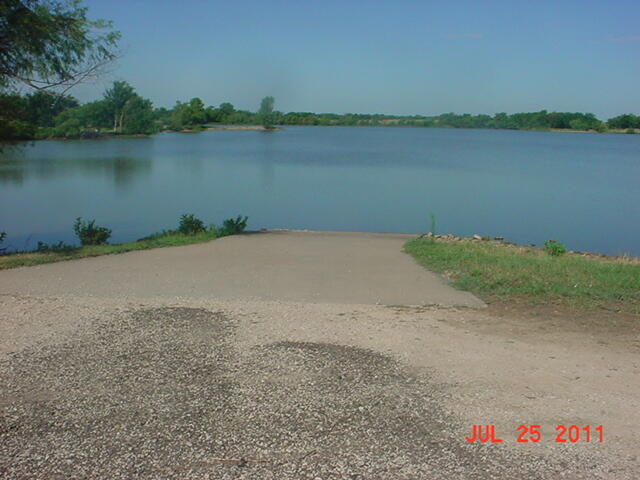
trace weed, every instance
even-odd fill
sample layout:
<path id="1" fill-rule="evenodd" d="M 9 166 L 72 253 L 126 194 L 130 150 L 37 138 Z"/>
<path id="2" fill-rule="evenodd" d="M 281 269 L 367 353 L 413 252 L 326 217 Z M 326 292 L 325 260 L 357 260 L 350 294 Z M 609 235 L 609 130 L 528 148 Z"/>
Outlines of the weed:
<path id="1" fill-rule="evenodd" d="M 232 235 L 243 232 L 246 229 L 248 217 L 239 215 L 237 218 L 233 219 L 234 218 L 224 220 L 222 230 L 224 235 Z"/>
<path id="2" fill-rule="evenodd" d="M 74 232 L 78 237 L 82 245 L 101 245 L 106 244 L 111 235 L 111 230 L 105 227 L 97 226 L 95 224 L 95 220 L 87 221 L 83 221 L 81 217 L 78 217 L 74 225 Z"/>
<path id="3" fill-rule="evenodd" d="M 544 245 L 544 249 L 546 253 L 550 255 L 555 257 L 564 255 L 568 251 L 562 243 L 555 240 L 547 240 Z"/>
<path id="4" fill-rule="evenodd" d="M 178 230 L 181 233 L 185 235 L 193 235 L 205 232 L 206 230 L 203 222 L 192 214 L 183 214 L 180 218 Z"/>

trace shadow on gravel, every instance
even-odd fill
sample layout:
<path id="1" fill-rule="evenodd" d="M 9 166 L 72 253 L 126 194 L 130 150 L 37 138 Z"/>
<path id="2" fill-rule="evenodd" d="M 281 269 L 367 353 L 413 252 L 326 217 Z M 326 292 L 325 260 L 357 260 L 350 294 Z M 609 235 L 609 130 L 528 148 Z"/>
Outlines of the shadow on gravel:
<path id="1" fill-rule="evenodd" d="M 388 356 L 353 347 L 328 344 L 285 342 L 263 346 L 241 356 L 234 344 L 234 323 L 222 314 L 194 308 L 159 308 L 142 310 L 108 320 L 75 335 L 65 344 L 22 352 L 0 365 L 0 477 L 5 478 L 211 478 L 302 479 L 307 478 L 388 479 L 527 478 L 553 478 L 555 469 L 539 460 L 507 457 L 503 448 L 465 444 L 455 419 L 447 415 L 442 406 L 451 401 L 445 389 L 414 373 Z"/>

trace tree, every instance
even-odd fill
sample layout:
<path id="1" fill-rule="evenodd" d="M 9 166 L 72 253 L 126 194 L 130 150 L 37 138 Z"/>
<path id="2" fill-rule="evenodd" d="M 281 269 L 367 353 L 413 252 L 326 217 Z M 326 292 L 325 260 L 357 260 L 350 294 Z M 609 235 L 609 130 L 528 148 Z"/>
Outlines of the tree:
<path id="1" fill-rule="evenodd" d="M 143 98 L 137 94 L 130 98 L 125 107 L 126 113 L 126 119 L 122 128 L 122 132 L 128 134 L 148 134 L 155 133 L 157 130 L 154 120 L 153 106 L 151 100 Z"/>
<path id="2" fill-rule="evenodd" d="M 207 122 L 207 115 L 202 100 L 196 97 L 191 99 L 188 103 L 184 103 L 177 101 L 171 113 L 170 120 L 170 125 L 173 130 L 181 130 L 185 128 L 193 129 L 194 127 L 199 126 Z"/>
<path id="3" fill-rule="evenodd" d="M 235 108 L 232 104 L 228 102 L 223 102 L 225 103 L 220 104 L 219 109 L 224 117 L 228 116 L 234 113 L 235 112 Z"/>
<path id="4" fill-rule="evenodd" d="M 607 121 L 608 126 L 611 128 L 617 129 L 640 128 L 640 117 L 632 114 L 624 114 L 612 118 Z"/>
<path id="5" fill-rule="evenodd" d="M 28 122 L 28 112 L 27 103 L 24 98 L 16 94 L 0 94 L 0 140 L 8 140 L 31 139 L 35 134 L 35 127 Z"/>
<path id="6" fill-rule="evenodd" d="M 80 0 L 0 0 L 0 86 L 5 88 L 21 83 L 40 91 L 63 94 L 72 87 L 85 80 L 98 74 L 107 64 L 115 59 L 117 42 L 120 36 L 119 32 L 111 30 L 112 24 L 103 20 L 89 20 L 86 15 L 87 9 L 81 6 Z"/>
<path id="7" fill-rule="evenodd" d="M 78 102 L 75 98 L 66 95 L 58 96 L 53 96 L 41 91 L 37 91 L 25 96 L 28 122 L 39 127 L 47 127 L 53 125 L 55 117 L 65 110 L 79 106 Z"/>
<path id="8" fill-rule="evenodd" d="M 55 122 L 56 126 L 51 129 L 44 129 L 43 136 L 49 136 L 70 138 L 75 137 L 94 136 L 98 134 L 101 128 L 106 127 L 110 125 L 111 115 L 104 100 L 92 102 L 73 108 L 64 111 L 56 117 Z"/>
<path id="9" fill-rule="evenodd" d="M 112 88 L 106 91 L 103 100 L 91 102 L 75 108 L 67 109 L 57 116 L 55 120 L 56 124 L 53 129 L 44 129 L 42 136 L 71 137 L 95 136 L 100 134 L 102 129 L 112 128 L 114 133 L 137 134 L 149 134 L 157 131 L 152 102 L 143 98 L 135 92 L 132 86 L 125 82 L 115 82 Z"/>
<path id="10" fill-rule="evenodd" d="M 110 114 L 113 119 L 113 133 L 121 132 L 123 126 L 127 103 L 132 99 L 135 94 L 134 88 L 125 81 L 116 81 L 111 88 L 104 92 L 104 101 Z"/>
<path id="11" fill-rule="evenodd" d="M 189 125 L 200 125 L 206 123 L 206 114 L 203 101 L 199 98 L 196 97 L 191 99 L 188 105 L 188 109 L 187 109 L 189 120 Z"/>
<path id="12" fill-rule="evenodd" d="M 266 129 L 274 129 L 273 121 L 274 111 L 274 107 L 275 99 L 271 96 L 267 96 L 262 99 L 260 107 L 258 114 L 262 124 Z"/>

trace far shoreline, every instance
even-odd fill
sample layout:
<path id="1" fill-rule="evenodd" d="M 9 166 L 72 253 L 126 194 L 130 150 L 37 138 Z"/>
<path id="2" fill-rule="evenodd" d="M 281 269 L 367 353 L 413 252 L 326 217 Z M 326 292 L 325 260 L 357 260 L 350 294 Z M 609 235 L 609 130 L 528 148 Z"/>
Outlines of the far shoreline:
<path id="1" fill-rule="evenodd" d="M 261 125 L 227 125 L 223 126 L 206 126 L 203 131 L 278 131 L 284 128 L 280 127 L 267 128 Z"/>
<path id="2" fill-rule="evenodd" d="M 589 134 L 636 135 L 640 134 L 640 129 L 635 129 L 633 133 L 623 129 L 612 129 L 604 131 L 567 129 L 538 129 L 534 128 L 528 129 L 482 128 L 431 127 L 426 127 L 411 125 L 397 125 L 390 124 L 386 125 L 282 125 L 271 128 L 267 128 L 261 125 L 234 125 L 214 126 L 208 125 L 201 128 L 176 130 L 166 129 L 154 133 L 142 134 L 92 133 L 74 137 L 49 137 L 25 139 L 0 140 L 0 145 L 49 140 L 61 141 L 74 140 L 100 140 L 118 138 L 126 139 L 149 138 L 161 133 L 200 133 L 204 131 L 258 131 L 262 132 L 281 131 L 289 127 L 316 127 L 329 128 L 333 127 L 342 128 L 346 127 L 367 128 L 414 129 L 437 130 L 460 130 L 530 132 L 550 133 Z"/>

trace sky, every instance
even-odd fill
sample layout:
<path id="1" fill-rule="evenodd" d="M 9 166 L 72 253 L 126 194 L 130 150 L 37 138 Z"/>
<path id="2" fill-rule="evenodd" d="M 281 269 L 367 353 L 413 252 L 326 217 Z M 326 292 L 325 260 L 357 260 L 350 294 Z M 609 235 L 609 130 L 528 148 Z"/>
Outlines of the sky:
<path id="1" fill-rule="evenodd" d="M 76 88 L 73 94 L 83 101 L 96 100 L 113 80 L 128 80 L 142 96 L 150 98 L 156 106 L 172 107 L 176 101 L 199 97 L 209 106 L 231 101 L 238 108 L 256 111 L 263 96 L 273 95 L 278 111 L 299 111 L 437 115 L 448 112 L 472 114 L 547 110 L 591 112 L 604 119 L 626 112 L 640 113 L 640 2 L 616 0 L 475 0 L 471 1 L 335 0 L 84 0 L 91 18 L 109 19 L 122 34 L 122 56 L 101 81 Z"/>

